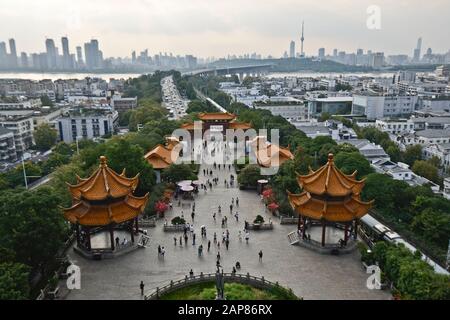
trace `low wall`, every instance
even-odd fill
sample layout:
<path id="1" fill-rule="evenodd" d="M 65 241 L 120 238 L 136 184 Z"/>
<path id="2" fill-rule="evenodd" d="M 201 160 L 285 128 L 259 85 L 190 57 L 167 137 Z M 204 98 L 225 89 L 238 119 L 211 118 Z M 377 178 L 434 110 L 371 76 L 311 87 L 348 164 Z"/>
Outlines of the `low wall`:
<path id="1" fill-rule="evenodd" d="M 215 282 L 216 278 L 216 274 L 214 273 L 205 274 L 201 273 L 200 275 L 190 277 L 186 275 L 184 279 L 182 279 L 175 281 L 170 281 L 170 283 L 162 287 L 158 287 L 150 293 L 145 295 L 145 300 L 158 300 L 162 296 L 177 290 L 197 284 L 208 282 Z M 260 277 L 251 276 L 248 272 L 246 275 L 242 274 L 223 273 L 224 281 L 228 282 L 239 283 L 249 285 L 257 288 L 266 290 L 276 288 L 292 291 L 291 289 L 287 289 L 279 285 L 278 282 L 274 283 L 270 281 L 264 279 L 264 277 L 258 278 Z"/>

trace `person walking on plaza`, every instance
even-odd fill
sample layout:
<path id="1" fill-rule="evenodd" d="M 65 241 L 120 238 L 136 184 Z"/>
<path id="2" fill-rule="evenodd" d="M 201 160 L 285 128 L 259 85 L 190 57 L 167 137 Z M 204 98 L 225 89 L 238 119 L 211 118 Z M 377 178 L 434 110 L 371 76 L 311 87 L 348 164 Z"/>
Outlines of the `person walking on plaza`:
<path id="1" fill-rule="evenodd" d="M 199 257 L 202 256 L 203 247 L 201 244 L 198 248 L 198 255 Z"/>
<path id="2" fill-rule="evenodd" d="M 262 262 L 263 254 L 262 250 L 260 250 L 259 255 L 259 261 Z"/>
<path id="3" fill-rule="evenodd" d="M 174 239 L 174 244 L 176 247 L 177 243 L 177 238 L 176 237 L 172 238 Z"/>
<path id="4" fill-rule="evenodd" d="M 188 237 L 188 236 L 186 233 L 184 236 L 185 243 L 185 247 L 187 245 Z"/>
<path id="5" fill-rule="evenodd" d="M 233 208 L 233 204 L 230 204 L 230 213 L 232 213 Z"/>
<path id="6" fill-rule="evenodd" d="M 218 252 L 216 257 L 218 262 L 219 260 L 220 262 L 221 257 L 220 252 Z"/>
<path id="7" fill-rule="evenodd" d="M 213 216 L 214 222 L 216 222 L 216 214 L 214 211 Z"/>
<path id="8" fill-rule="evenodd" d="M 235 216 L 236 222 L 240 221 L 239 220 L 239 215 L 238 211 L 236 211 Z"/>
<path id="9" fill-rule="evenodd" d="M 249 238 L 249 234 L 248 231 L 245 235 L 245 239 L 247 244 L 248 244 Z"/>
<path id="10" fill-rule="evenodd" d="M 236 197 L 236 206 L 239 207 L 239 199 L 240 198 Z"/>
<path id="11" fill-rule="evenodd" d="M 196 234 L 194 233 L 193 232 L 192 239 L 193 243 L 191 244 L 195 245 Z"/>
<path id="12" fill-rule="evenodd" d="M 229 241 L 228 237 L 225 241 L 226 248 L 228 251 L 229 245 Z"/>
<path id="13" fill-rule="evenodd" d="M 182 236 L 180 236 L 179 241 L 179 245 L 182 246 Z"/>
<path id="14" fill-rule="evenodd" d="M 141 296 L 145 295 L 144 294 L 144 288 L 145 286 L 143 281 L 141 279 L 140 286 Z"/>
<path id="15" fill-rule="evenodd" d="M 217 241 L 217 236 L 216 232 L 214 232 L 213 239 L 214 243 L 218 242 Z"/>
<path id="16" fill-rule="evenodd" d="M 162 249 L 161 251 L 161 247 L 162 246 L 158 245 L 158 255 L 161 255 Z"/>
<path id="17" fill-rule="evenodd" d="M 191 278 L 194 277 L 194 273 L 192 268 L 189 273 Z"/>
<path id="18" fill-rule="evenodd" d="M 194 222 L 195 213 L 193 210 L 191 214 L 192 222 Z"/>
<path id="19" fill-rule="evenodd" d="M 210 251 L 211 243 L 210 239 L 209 241 L 208 239 L 208 244 L 207 249 L 208 253 Z"/>
<path id="20" fill-rule="evenodd" d="M 219 204 L 218 208 L 218 212 L 220 215 L 221 211 L 221 206 Z"/>
<path id="21" fill-rule="evenodd" d="M 161 254 L 164 259 L 165 251 L 164 245 L 161 249 Z"/>

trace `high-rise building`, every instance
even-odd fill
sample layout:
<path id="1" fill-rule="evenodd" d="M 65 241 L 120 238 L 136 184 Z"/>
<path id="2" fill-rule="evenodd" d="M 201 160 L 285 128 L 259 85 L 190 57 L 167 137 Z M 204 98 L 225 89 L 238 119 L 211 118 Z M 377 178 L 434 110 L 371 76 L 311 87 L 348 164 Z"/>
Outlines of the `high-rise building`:
<path id="1" fill-rule="evenodd" d="M 384 53 L 382 52 L 377 52 L 372 56 L 372 60 L 371 66 L 374 68 L 381 68 L 384 64 L 385 60 L 384 59 Z"/>
<path id="2" fill-rule="evenodd" d="M 322 59 L 325 57 L 325 48 L 319 48 L 318 53 L 318 57 Z"/>
<path id="3" fill-rule="evenodd" d="M 337 57 L 338 55 L 338 49 L 334 49 L 333 52 L 333 57 Z"/>
<path id="4" fill-rule="evenodd" d="M 12 37 L 10 40 L 9 38 L 10 54 L 10 66 L 13 67 L 17 67 L 17 53 L 15 41 Z"/>
<path id="5" fill-rule="evenodd" d="M 300 56 L 303 57 L 305 56 L 304 51 L 304 22 L 302 22 L 302 28 L 301 43 L 301 49 Z"/>
<path id="6" fill-rule="evenodd" d="M 417 42 L 417 45 L 415 50 L 414 48 L 413 61 L 415 62 L 419 62 L 421 57 L 421 50 L 422 42 L 422 38 L 420 37 Z"/>
<path id="7" fill-rule="evenodd" d="M 77 61 L 78 65 L 82 65 L 84 64 L 82 52 L 82 48 L 81 46 L 77 46 L 76 49 L 77 57 Z"/>
<path id="8" fill-rule="evenodd" d="M 85 46 L 85 63 L 87 68 L 90 69 L 97 69 L 101 67 L 102 59 L 102 54 L 100 50 L 99 52 L 99 45 L 98 40 L 94 39 L 92 39 L 89 43 L 85 43 L 84 48 Z"/>
<path id="9" fill-rule="evenodd" d="M 63 54 L 63 68 L 66 69 L 72 69 L 73 67 L 71 61 L 71 59 L 69 49 L 69 42 L 67 37 L 62 37 L 61 39 Z"/>
<path id="10" fill-rule="evenodd" d="M 8 66 L 7 60 L 8 56 L 7 54 L 6 43 L 4 42 L 0 42 L 0 67 L 4 67 L 3 68 Z"/>
<path id="11" fill-rule="evenodd" d="M 20 61 L 21 68 L 28 68 L 28 57 L 26 53 L 25 52 L 21 52 L 21 56 Z"/>
<path id="12" fill-rule="evenodd" d="M 290 58 L 295 58 L 295 41 L 291 41 L 290 44 Z"/>
<path id="13" fill-rule="evenodd" d="M 56 69 L 57 65 L 57 53 L 54 41 L 52 40 L 54 39 L 46 39 L 46 43 L 45 41 L 46 46 L 47 64 L 49 69 Z"/>

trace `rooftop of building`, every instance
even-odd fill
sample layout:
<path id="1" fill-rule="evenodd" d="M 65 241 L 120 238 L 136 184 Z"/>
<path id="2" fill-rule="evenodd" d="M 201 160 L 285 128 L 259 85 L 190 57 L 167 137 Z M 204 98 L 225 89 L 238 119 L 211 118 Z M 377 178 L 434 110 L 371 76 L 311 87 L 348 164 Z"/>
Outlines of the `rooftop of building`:
<path id="1" fill-rule="evenodd" d="M 335 102 L 351 102 L 353 101 L 353 97 L 343 96 L 339 96 L 337 97 L 331 97 L 319 98 L 315 98 L 311 99 L 311 101 L 324 102 L 332 103 Z"/>
<path id="2" fill-rule="evenodd" d="M 450 138 L 450 130 L 446 129 L 427 129 L 425 130 L 417 131 L 416 133 L 416 137 L 417 136 L 428 138 Z"/>

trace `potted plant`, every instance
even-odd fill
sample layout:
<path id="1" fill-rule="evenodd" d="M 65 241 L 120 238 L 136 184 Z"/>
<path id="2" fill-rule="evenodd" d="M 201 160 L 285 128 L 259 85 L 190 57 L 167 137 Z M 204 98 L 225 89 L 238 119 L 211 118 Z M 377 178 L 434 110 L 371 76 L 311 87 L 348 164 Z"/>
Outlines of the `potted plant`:
<path id="1" fill-rule="evenodd" d="M 184 219 L 179 216 L 174 217 L 171 221 L 172 225 L 184 225 L 186 223 L 185 219 Z"/>
<path id="2" fill-rule="evenodd" d="M 253 222 L 253 224 L 254 228 L 258 228 L 264 223 L 264 219 L 261 215 L 257 215 L 257 216 Z"/>

